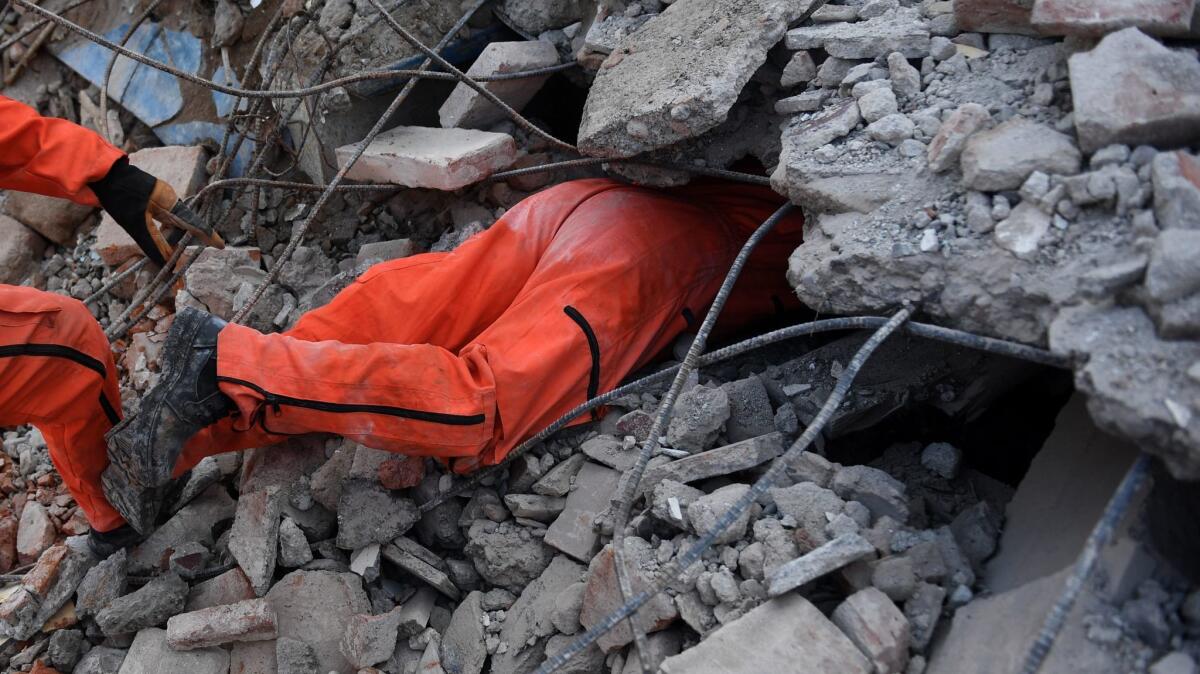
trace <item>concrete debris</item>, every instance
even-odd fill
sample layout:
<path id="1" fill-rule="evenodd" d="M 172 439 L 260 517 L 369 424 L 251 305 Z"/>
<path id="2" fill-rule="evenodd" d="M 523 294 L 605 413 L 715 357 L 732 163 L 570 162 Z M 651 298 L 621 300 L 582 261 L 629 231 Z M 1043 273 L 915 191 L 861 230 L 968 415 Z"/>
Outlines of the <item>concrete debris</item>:
<path id="1" fill-rule="evenodd" d="M 807 4 L 765 0 L 734 2 L 730 0 L 677 0 L 622 42 L 603 63 L 588 94 L 578 135 L 580 149 L 590 156 L 625 157 L 665 147 L 699 135 L 722 124 L 750 77 L 766 60 L 767 52 L 780 38 L 790 20 L 797 17 Z"/>
<path id="2" fill-rule="evenodd" d="M 186 610 L 190 612 L 213 607 L 237 603 L 255 597 L 255 591 L 249 579 L 241 568 L 234 568 L 218 576 L 198 583 L 192 587 L 187 599 Z"/>
<path id="3" fill-rule="evenodd" d="M 464 550 L 472 557 L 478 574 L 490 583 L 515 590 L 525 586 L 539 575 L 551 561 L 554 552 L 543 542 L 541 537 L 534 535 L 529 529 L 507 522 L 498 524 L 487 520 L 476 520 L 467 533 L 467 544 Z"/>
<path id="4" fill-rule="evenodd" d="M 967 103 L 958 107 L 939 127 L 937 133 L 929 144 L 927 154 L 929 168 L 936 172 L 947 171 L 954 167 L 960 158 L 968 140 L 992 118 L 985 107 L 976 103 Z"/>
<path id="5" fill-rule="evenodd" d="M 730 412 L 726 424 L 725 433 L 730 442 L 739 442 L 770 433 L 775 430 L 774 423 L 775 412 L 766 389 L 759 377 L 750 377 L 745 379 L 727 383 L 721 386 L 727 395 Z"/>
<path id="6" fill-rule="evenodd" d="M 697 498 L 688 506 L 687 515 L 693 531 L 701 536 L 712 530 L 723 514 L 730 509 L 749 492 L 749 486 L 742 484 L 731 484 Z M 750 518 L 750 509 L 745 509 L 741 516 L 719 533 L 714 542 L 716 544 L 730 543 L 742 539 Z"/>
<path id="7" fill-rule="evenodd" d="M 55 528 L 46 509 L 41 503 L 34 501 L 26 505 L 22 511 L 17 531 L 16 541 L 17 561 L 22 566 L 36 562 L 44 551 L 53 544 L 57 536 Z"/>
<path id="8" fill-rule="evenodd" d="M 584 17 L 586 3 L 581 0 L 502 0 L 497 9 L 509 23 L 517 29 L 531 35 L 537 35 L 553 29 L 563 28 L 579 21 Z"/>
<path id="9" fill-rule="evenodd" d="M 875 554 L 875 548 L 860 535 L 851 533 L 840 536 L 802 556 L 782 565 L 767 575 L 767 596 L 776 597 L 806 584 L 841 568 L 853 562 Z"/>
<path id="10" fill-rule="evenodd" d="M 1176 35 L 1187 33 L 1191 27 L 1194 5 L 1190 0 L 1135 0 L 1131 2 L 1081 2 L 1077 0 L 1039 0 L 1034 3 L 1030 17 L 1030 24 L 1041 34 L 1092 35 L 1101 35 L 1128 27 L 1135 27 L 1154 34 Z"/>
<path id="11" fill-rule="evenodd" d="M 440 648 L 440 666 L 449 674 L 480 674 L 488 654 L 485 645 L 484 623 L 486 619 L 480 603 L 481 593 L 472 591 L 455 610 L 449 626 L 443 635 Z"/>
<path id="12" fill-rule="evenodd" d="M 174 650 L 191 650 L 237 642 L 272 640 L 277 636 L 275 614 L 267 600 L 258 598 L 181 614 L 171 617 L 166 625 L 166 637 L 168 645 Z"/>
<path id="13" fill-rule="evenodd" d="M 516 159 L 516 145 L 510 135 L 467 129 L 399 126 L 378 135 L 348 173 L 347 178 L 368 182 L 382 182 L 405 186 L 451 191 L 477 182 L 511 165 Z M 336 149 L 339 166 L 344 165 L 355 151 L 356 145 L 347 145 Z"/>
<path id="14" fill-rule="evenodd" d="M 843 499 L 850 501 L 858 501 L 867 507 L 875 518 L 887 516 L 902 523 L 908 519 L 909 511 L 905 485 L 881 470 L 868 466 L 847 466 L 839 469 L 834 475 L 830 483 L 830 489 Z"/>
<path id="15" fill-rule="evenodd" d="M 209 648 L 186 651 L 174 651 L 168 644 L 166 630 L 154 628 L 141 629 L 134 638 L 121 666 L 119 674 L 155 674 L 161 672 L 187 672 L 191 674 L 224 674 L 229 671 L 229 652 L 219 648 Z"/>
<path id="16" fill-rule="evenodd" d="M 596 517 L 605 511 L 619 484 L 620 473 L 595 463 L 584 461 L 578 471 L 573 488 L 568 495 L 561 514 L 554 521 L 545 533 L 544 543 L 582 562 L 590 560 L 598 548 L 599 534 L 593 526 Z"/>
<path id="17" fill-rule="evenodd" d="M 1076 53 L 1069 58 L 1071 90 L 1074 103 L 1074 120 L 1081 148 L 1087 153 L 1115 143 L 1130 145 L 1148 144 L 1175 147 L 1200 138 L 1200 102 L 1195 93 L 1200 87 L 1200 65 L 1194 57 L 1167 48 L 1133 27 L 1107 35 L 1092 51 Z"/>
<path id="18" fill-rule="evenodd" d="M 824 48 L 831 56 L 844 59 L 870 59 L 885 57 L 894 52 L 899 52 L 907 58 L 922 58 L 929 55 L 930 35 L 927 25 L 922 21 L 918 11 L 910 8 L 896 8 L 881 15 L 860 22 L 823 24 L 792 29 L 786 34 L 785 46 L 791 50 Z"/>
<path id="19" fill-rule="evenodd" d="M 1200 229 L 1200 161 L 1196 156 L 1183 152 L 1165 152 L 1156 154 L 1151 164 L 1154 199 L 1154 213 L 1157 226 L 1165 230 L 1176 229 Z"/>
<path id="20" fill-rule="evenodd" d="M 395 544 L 382 546 L 382 553 L 385 559 L 410 575 L 427 584 L 453 600 L 457 600 L 461 595 L 458 587 L 452 582 L 447 574 L 430 561 L 425 555 L 415 554 L 412 549 L 418 545 L 402 537 L 395 539 L 397 543 L 403 541 L 409 544 L 403 549 Z"/>
<path id="21" fill-rule="evenodd" d="M 773 671 L 784 663 L 798 671 L 814 671 L 844 674 L 864 674 L 873 671 L 871 664 L 847 637 L 803 596 L 793 594 L 776 598 L 761 605 L 737 620 L 712 633 L 700 644 L 662 662 L 661 669 L 665 674 L 703 674 L 740 671 Z"/>
<path id="22" fill-rule="evenodd" d="M 243 495 L 239 498 L 236 513 L 229 540 L 229 550 L 249 579 L 257 595 L 262 596 L 270 589 L 278 554 L 281 504 L 278 489 L 271 488 L 266 490 Z"/>
<path id="23" fill-rule="evenodd" d="M 731 413 L 728 393 L 724 389 L 696 386 L 680 395 L 666 434 L 667 444 L 671 447 L 695 453 L 709 449 L 723 428 Z"/>
<path id="24" fill-rule="evenodd" d="M 136 591 L 113 600 L 108 606 L 96 614 L 96 623 L 104 634 L 110 637 L 137 632 L 162 625 L 171 617 L 183 611 L 188 591 L 188 584 L 175 574 L 168 573 L 151 581 Z"/>
<path id="25" fill-rule="evenodd" d="M 82 617 L 94 615 L 106 607 L 115 599 L 125 593 L 127 578 L 127 550 L 120 550 L 89 569 L 76 590 L 75 610 Z"/>
<path id="26" fill-rule="evenodd" d="M 26 192 L 12 191 L 7 193 L 5 208 L 8 215 L 46 239 L 61 246 L 74 242 L 76 231 L 94 209 L 66 200 Z"/>
<path id="27" fill-rule="evenodd" d="M 313 555 L 310 549 L 309 543 L 303 532 L 293 519 L 284 516 L 280 524 L 278 534 L 279 551 L 278 558 L 279 565 L 285 568 L 296 568 L 304 565 L 313 559 Z"/>
<path id="28" fill-rule="evenodd" d="M 769 492 L 781 515 L 793 519 L 811 547 L 817 547 L 829 542 L 830 538 L 826 533 L 826 525 L 832 517 L 842 514 L 846 505 L 845 501 L 832 491 L 821 487 L 811 482 L 801 482 L 790 487 L 772 488 Z"/>
<path id="29" fill-rule="evenodd" d="M 380 615 L 356 615 L 351 617 L 345 626 L 345 632 L 340 644 L 341 652 L 349 662 L 358 668 L 369 667 L 386 661 L 393 653 L 399 632 L 401 611 L 397 609 Z"/>
<path id="30" fill-rule="evenodd" d="M 884 674 L 896 674 L 904 671 L 908 663 L 911 632 L 907 619 L 885 594 L 874 588 L 867 588 L 848 597 L 831 615 L 831 619 L 872 662 L 877 673 Z"/>
<path id="31" fill-rule="evenodd" d="M 127 655 L 127 651 L 103 646 L 96 646 L 87 651 L 75 667 L 72 674 L 118 674 Z"/>
<path id="32" fill-rule="evenodd" d="M 417 505 L 410 499 L 401 497 L 376 483 L 363 480 L 352 480 L 343 488 L 337 508 L 338 520 L 337 546 L 349 550 L 359 549 L 371 543 L 385 543 L 407 532 L 418 520 Z"/>
<path id="33" fill-rule="evenodd" d="M 995 192 L 1020 188 L 1033 171 L 1071 175 L 1079 172 L 1081 161 L 1080 154 L 1069 137 L 1046 126 L 1014 118 L 993 129 L 975 134 L 968 139 L 962 155 L 962 167 L 964 184 L 972 189 Z"/>
<path id="34" fill-rule="evenodd" d="M 752 468 L 775 458 L 783 453 L 782 436 L 776 432 L 766 435 L 710 450 L 661 465 L 649 467 L 643 479 L 643 485 L 651 486 L 665 479 L 669 479 L 686 484 L 721 475 L 727 475 Z"/>
<path id="35" fill-rule="evenodd" d="M 298 641 L 310 649 L 319 666 L 318 672 L 351 672 L 355 670 L 340 652 L 340 645 L 345 629 L 352 616 L 370 612 L 370 603 L 357 577 L 351 574 L 300 570 L 291 572 L 274 585 L 265 597 L 275 612 L 278 636 L 277 650 L 280 672 L 285 671 L 284 662 L 295 662 L 294 646 L 280 647 L 285 639 Z"/>
<path id="36" fill-rule="evenodd" d="M 276 642 L 276 661 L 279 674 L 321 674 L 322 666 L 313 648 L 306 643 L 302 641 L 281 636 Z"/>
<path id="37" fill-rule="evenodd" d="M 466 72 L 469 76 L 483 76 L 530 70 L 555 65 L 558 61 L 558 52 L 551 43 L 539 41 L 495 42 L 488 44 Z M 460 82 L 439 110 L 439 120 L 443 128 L 485 129 L 507 118 L 506 114 L 476 91 Z M 483 83 L 483 87 L 519 112 L 541 88 L 549 76 Z"/>
<path id="38" fill-rule="evenodd" d="M 594 557 L 589 565 L 579 619 L 584 629 L 590 629 L 622 604 L 617 579 L 613 552 L 610 544 Z M 642 591 L 650 583 L 647 567 L 654 554 L 653 548 L 642 538 L 628 536 L 625 540 L 626 564 L 629 569 L 629 579 L 634 593 Z M 660 593 L 637 611 L 639 618 L 648 631 L 652 632 L 667 628 L 678 616 L 678 612 L 670 597 Z M 633 641 L 632 631 L 627 622 L 623 622 L 596 641 L 606 654 Z"/>

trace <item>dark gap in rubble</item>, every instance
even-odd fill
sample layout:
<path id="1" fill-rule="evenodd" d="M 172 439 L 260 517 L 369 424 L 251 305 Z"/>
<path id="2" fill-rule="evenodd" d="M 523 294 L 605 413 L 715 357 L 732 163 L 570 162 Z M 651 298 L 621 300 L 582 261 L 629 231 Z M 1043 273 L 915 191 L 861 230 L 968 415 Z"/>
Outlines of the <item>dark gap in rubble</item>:
<path id="1" fill-rule="evenodd" d="M 525 109 L 525 114 L 544 123 L 544 127 L 554 136 L 570 143 L 575 143 L 583 113 L 583 108 L 587 98 L 587 90 L 576 86 L 567 76 L 560 74 L 549 78 L 541 89 L 531 100 Z"/>

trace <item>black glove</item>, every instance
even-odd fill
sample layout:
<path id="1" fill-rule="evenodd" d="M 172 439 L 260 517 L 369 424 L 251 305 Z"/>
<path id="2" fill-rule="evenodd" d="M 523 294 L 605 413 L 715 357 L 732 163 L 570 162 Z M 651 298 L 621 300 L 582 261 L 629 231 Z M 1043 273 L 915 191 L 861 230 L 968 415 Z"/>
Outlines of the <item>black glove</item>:
<path id="1" fill-rule="evenodd" d="M 127 157 L 122 157 L 115 162 L 105 177 L 89 185 L 103 208 L 133 239 L 146 256 L 160 267 L 172 253 L 172 249 L 152 216 L 152 212 L 164 206 L 168 211 L 178 200 L 174 190 L 166 183 L 130 164 Z"/>

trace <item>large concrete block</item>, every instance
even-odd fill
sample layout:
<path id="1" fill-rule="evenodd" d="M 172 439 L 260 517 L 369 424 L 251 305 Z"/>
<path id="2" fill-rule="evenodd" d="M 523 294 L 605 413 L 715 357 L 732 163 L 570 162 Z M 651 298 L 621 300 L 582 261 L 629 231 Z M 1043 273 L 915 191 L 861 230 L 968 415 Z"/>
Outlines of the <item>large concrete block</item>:
<path id="1" fill-rule="evenodd" d="M 552 43 L 541 41 L 519 41 L 515 42 L 493 42 L 487 46 L 467 71 L 470 76 L 484 76 L 523 71 L 554 65 L 558 62 L 558 52 Z M 479 93 L 465 84 L 459 82 L 439 111 L 440 125 L 445 128 L 485 128 L 507 118 L 507 114 Z M 484 83 L 483 87 L 519 112 L 540 89 L 549 77 L 548 76 Z"/>
<path id="2" fill-rule="evenodd" d="M 65 245 L 73 241 L 76 229 L 92 211 L 92 207 L 77 204 L 68 200 L 31 193 L 12 191 L 8 193 L 5 208 L 9 215 L 58 245 Z"/>
<path id="3" fill-rule="evenodd" d="M 516 147 L 513 138 L 505 134 L 463 129 L 443 129 L 423 127 L 400 126 L 378 135 L 347 174 L 347 178 L 368 182 L 392 183 L 409 187 L 429 188 L 449 191 L 477 182 L 512 164 L 516 157 Z M 336 154 L 339 166 L 344 166 L 354 152 L 355 144 L 338 147 Z"/>
<path id="4" fill-rule="evenodd" d="M 36 260 L 40 259 L 46 244 L 45 240 L 35 232 L 11 217 L 0 215 L 0 283 L 18 284 L 32 270 Z"/>

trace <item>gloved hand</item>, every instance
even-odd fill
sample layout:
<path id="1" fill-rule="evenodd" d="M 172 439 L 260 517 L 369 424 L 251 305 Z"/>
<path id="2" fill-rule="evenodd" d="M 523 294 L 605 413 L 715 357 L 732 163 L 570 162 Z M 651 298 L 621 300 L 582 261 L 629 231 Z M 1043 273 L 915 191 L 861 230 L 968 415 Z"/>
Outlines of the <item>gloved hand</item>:
<path id="1" fill-rule="evenodd" d="M 179 203 L 178 196 L 169 184 L 130 164 L 127 157 L 123 157 L 114 163 L 105 177 L 89 185 L 102 206 L 134 240 L 149 259 L 161 267 L 173 252 L 173 242 L 177 241 L 183 230 L 191 232 L 201 243 L 220 248 L 225 247 L 221 237 L 205 225 L 188 209 Z M 180 230 L 167 237 L 158 223 Z"/>

